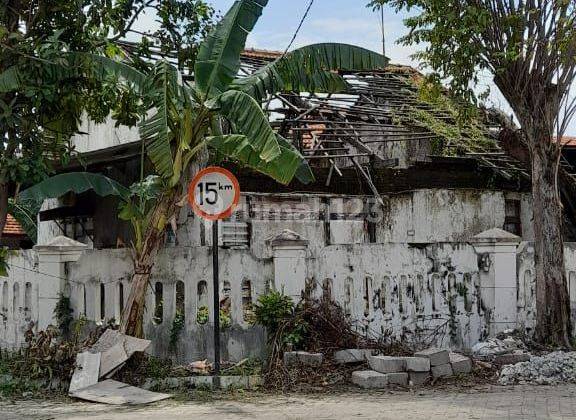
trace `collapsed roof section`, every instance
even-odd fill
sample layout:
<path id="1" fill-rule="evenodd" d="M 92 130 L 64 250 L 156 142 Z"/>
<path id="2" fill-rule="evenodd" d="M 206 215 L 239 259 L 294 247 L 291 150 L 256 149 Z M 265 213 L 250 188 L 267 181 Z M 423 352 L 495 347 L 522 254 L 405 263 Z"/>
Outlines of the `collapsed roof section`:
<path id="1" fill-rule="evenodd" d="M 458 106 L 443 92 L 432 93 L 427 81 L 418 71 L 406 66 L 391 65 L 382 70 L 341 73 L 347 83 L 347 90 L 338 94 L 284 93 L 270 96 L 263 104 L 265 110 L 269 113 L 272 124 L 282 135 L 293 142 L 314 168 L 330 168 L 330 173 L 341 174 L 341 169 L 353 167 L 371 184 L 370 170 L 385 167 L 395 167 L 406 168 L 418 162 L 428 162 L 435 157 L 462 157 L 475 159 L 481 167 L 489 168 L 508 180 L 521 176 L 528 177 L 525 166 L 506 154 L 500 147 L 497 141 L 503 117 L 496 112 L 476 108 L 476 115 L 463 122 L 459 117 Z M 243 55 L 243 74 L 248 75 L 282 55 L 268 51 L 247 50 Z"/>

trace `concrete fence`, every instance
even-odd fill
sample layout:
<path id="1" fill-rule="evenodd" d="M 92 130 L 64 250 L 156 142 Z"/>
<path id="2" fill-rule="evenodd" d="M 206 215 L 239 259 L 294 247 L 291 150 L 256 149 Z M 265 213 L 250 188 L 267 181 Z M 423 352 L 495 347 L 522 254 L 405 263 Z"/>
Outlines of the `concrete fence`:
<path id="1" fill-rule="evenodd" d="M 262 355 L 265 350 L 265 331 L 252 325 L 254 304 L 259 296 L 275 288 L 298 300 L 307 285 L 318 298 L 331 299 L 339 303 L 359 332 L 374 337 L 385 335 L 422 344 L 434 344 L 466 350 L 484 338 L 509 328 L 523 328 L 529 331 L 534 327 L 535 294 L 532 244 L 499 229 L 490 229 L 463 243 L 410 244 L 406 243 L 330 245 L 313 252 L 307 238 L 291 231 L 282 231 L 261 245 L 270 249 L 270 257 L 256 257 L 250 249 L 222 249 L 221 254 L 221 307 L 226 319 L 221 340 L 224 358 L 233 360 Z M 32 325 L 37 331 L 55 323 L 54 308 L 61 293 L 70 297 L 75 316 L 97 323 L 119 318 L 129 294 L 132 267 L 129 250 L 89 250 L 82 244 L 60 236 L 47 245 L 10 256 L 10 277 L 0 277 L 0 347 L 15 348 L 23 344 L 25 331 Z M 208 246 L 166 248 L 161 253 L 153 273 L 146 304 L 145 333 L 153 342 L 151 353 L 187 361 L 212 357 L 211 321 L 213 312 L 211 254 Z M 566 247 L 566 263 L 572 306 L 576 309 L 576 244 L 568 243 Z"/>

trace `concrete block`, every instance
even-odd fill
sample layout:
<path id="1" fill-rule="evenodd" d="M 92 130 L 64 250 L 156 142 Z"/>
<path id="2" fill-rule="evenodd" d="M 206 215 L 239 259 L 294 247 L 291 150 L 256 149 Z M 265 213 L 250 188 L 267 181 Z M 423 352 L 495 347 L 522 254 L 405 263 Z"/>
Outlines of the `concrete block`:
<path id="1" fill-rule="evenodd" d="M 450 363 L 454 374 L 468 374 L 472 372 L 473 365 L 471 359 L 463 355 L 456 353 L 450 353 L 449 358 L 450 356 Z"/>
<path id="2" fill-rule="evenodd" d="M 453 375 L 452 367 L 451 367 L 450 363 L 431 367 L 432 374 L 434 378 L 448 377 Z"/>
<path id="3" fill-rule="evenodd" d="M 388 379 L 387 375 L 378 372 L 372 371 L 356 371 L 352 373 L 352 383 L 362 388 L 369 389 L 378 389 L 385 388 L 388 384 Z"/>
<path id="4" fill-rule="evenodd" d="M 531 355 L 526 353 L 515 353 L 513 354 L 507 354 L 499 355 L 494 358 L 494 364 L 501 366 L 514 364 L 531 360 Z"/>
<path id="5" fill-rule="evenodd" d="M 389 384 L 393 384 L 403 386 L 408 386 L 409 375 L 405 372 L 400 372 L 396 373 L 390 373 L 386 374 L 387 379 Z"/>
<path id="6" fill-rule="evenodd" d="M 338 351 L 334 353 L 334 358 L 337 364 L 345 364 L 362 363 L 366 361 L 368 356 L 372 356 L 372 350 L 358 349 L 349 349 L 345 350 Z"/>
<path id="7" fill-rule="evenodd" d="M 406 365 L 406 370 L 409 372 L 429 372 L 431 367 L 429 358 L 419 357 L 405 357 Z"/>
<path id="8" fill-rule="evenodd" d="M 411 385 L 414 386 L 418 386 L 423 385 L 429 381 L 430 376 L 430 372 L 409 372 L 409 380 Z"/>
<path id="9" fill-rule="evenodd" d="M 296 366 L 301 365 L 303 366 L 318 367 L 322 364 L 323 360 L 323 354 L 319 353 L 312 353 L 300 351 L 295 352 L 284 352 L 284 363 L 286 367 Z"/>
<path id="10" fill-rule="evenodd" d="M 371 368 L 376 371 L 382 373 L 391 373 L 402 372 L 406 371 L 406 363 L 405 359 L 401 357 L 379 356 L 368 356 L 368 362 Z"/>
<path id="11" fill-rule="evenodd" d="M 433 348 L 425 350 L 415 353 L 414 357 L 424 357 L 429 359 L 431 366 L 437 366 L 447 364 L 450 362 L 449 355 L 449 351 L 441 349 Z"/>

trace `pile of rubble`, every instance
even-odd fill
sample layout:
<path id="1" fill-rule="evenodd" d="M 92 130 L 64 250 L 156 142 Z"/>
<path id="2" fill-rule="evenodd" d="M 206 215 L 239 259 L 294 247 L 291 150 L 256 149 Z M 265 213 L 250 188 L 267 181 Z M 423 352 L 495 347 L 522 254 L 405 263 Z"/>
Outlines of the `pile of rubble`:
<path id="1" fill-rule="evenodd" d="M 531 357 L 524 342 L 518 337 L 516 337 L 514 331 L 510 330 L 506 330 L 494 338 L 490 338 L 473 346 L 472 351 L 473 357 L 478 360 L 489 362 L 497 366 L 502 366 L 529 361 Z"/>
<path id="2" fill-rule="evenodd" d="M 543 356 L 534 356 L 528 361 L 523 362 L 503 367 L 500 374 L 498 382 L 503 385 L 518 384 L 535 384 L 550 385 L 569 382 L 576 383 L 576 352 L 554 352 Z"/>
<path id="3" fill-rule="evenodd" d="M 360 370 L 352 372 L 352 382 L 360 387 L 375 389 L 385 388 L 390 385 L 409 386 L 416 386 L 423 385 L 433 379 L 471 373 L 473 367 L 471 359 L 460 354 L 452 353 L 447 350 L 433 348 L 424 351 L 415 353 L 413 357 L 400 357 L 373 355 L 373 350 L 353 349 L 339 351 L 334 354 L 334 361 L 339 364 L 351 364 L 368 363 L 371 370 Z M 322 353 L 294 352 L 285 352 L 284 357 L 284 363 L 286 367 L 301 365 L 316 367 L 322 366 L 323 358 Z"/>

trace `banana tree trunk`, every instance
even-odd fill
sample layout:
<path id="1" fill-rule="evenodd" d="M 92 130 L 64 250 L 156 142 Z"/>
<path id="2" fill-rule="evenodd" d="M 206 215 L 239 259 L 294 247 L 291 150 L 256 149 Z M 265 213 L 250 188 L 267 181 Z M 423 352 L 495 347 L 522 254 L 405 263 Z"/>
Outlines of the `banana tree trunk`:
<path id="1" fill-rule="evenodd" d="M 550 145 L 541 143 L 535 146 L 532 155 L 532 183 L 534 222 L 535 251 L 536 303 L 536 314 L 537 320 L 535 334 L 536 339 L 540 343 L 571 347 L 571 329 L 570 306 L 564 264 L 563 227 L 563 216 L 562 207 L 556 191 L 556 172 L 557 152 L 551 151 Z"/>
<path id="2" fill-rule="evenodd" d="M 121 320 L 120 331 L 124 334 L 136 337 L 143 337 L 144 333 L 143 328 L 143 316 L 145 308 L 145 300 L 151 272 L 154 266 L 158 252 L 164 243 L 165 233 L 165 229 L 169 221 L 177 212 L 178 190 L 171 190 L 159 199 L 148 226 L 145 235 L 142 248 L 135 258 L 134 265 L 134 274 L 132 278 L 130 293 Z"/>

